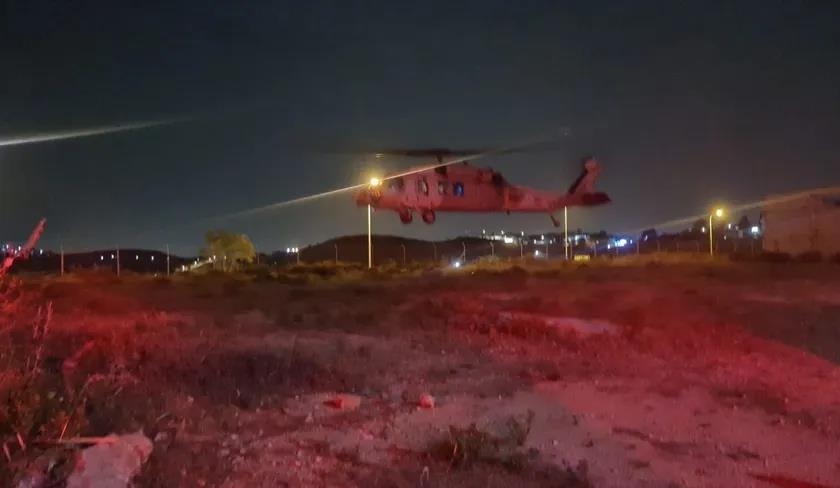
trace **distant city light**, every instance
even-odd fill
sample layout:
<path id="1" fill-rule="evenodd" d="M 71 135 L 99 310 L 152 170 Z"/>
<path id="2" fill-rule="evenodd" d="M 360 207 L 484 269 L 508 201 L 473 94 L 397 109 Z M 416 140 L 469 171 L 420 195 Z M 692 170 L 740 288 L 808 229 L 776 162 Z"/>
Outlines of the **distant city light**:
<path id="1" fill-rule="evenodd" d="M 113 253 L 110 255 L 110 259 L 112 259 L 112 261 L 115 257 Z"/>
<path id="2" fill-rule="evenodd" d="M 628 244 L 628 240 L 624 238 L 620 239 L 615 242 L 616 247 L 623 247 L 627 245 Z"/>
<path id="3" fill-rule="evenodd" d="M 461 266 L 461 262 L 460 261 L 456 261 L 453 263 L 453 267 L 458 268 L 462 267 Z"/>
<path id="4" fill-rule="evenodd" d="M 534 252 L 534 256 L 537 257 L 541 256 L 539 255 L 541 254 L 539 250 L 535 250 Z"/>
<path id="5" fill-rule="evenodd" d="M 139 260 L 139 255 L 136 255 L 135 258 L 137 260 Z"/>
<path id="6" fill-rule="evenodd" d="M 151 256 L 151 261 L 154 261 L 155 260 L 155 256 Z"/>
<path id="7" fill-rule="evenodd" d="M 759 234 L 760 233 L 760 229 L 759 226 L 752 226 L 750 230 L 751 233 L 755 235 Z"/>
<path id="8" fill-rule="evenodd" d="M 512 237 L 507 236 L 503 238 L 505 244 L 513 244 L 514 242 L 514 238 Z"/>
<path id="9" fill-rule="evenodd" d="M 104 261 L 104 255 L 100 255 L 100 261 Z"/>

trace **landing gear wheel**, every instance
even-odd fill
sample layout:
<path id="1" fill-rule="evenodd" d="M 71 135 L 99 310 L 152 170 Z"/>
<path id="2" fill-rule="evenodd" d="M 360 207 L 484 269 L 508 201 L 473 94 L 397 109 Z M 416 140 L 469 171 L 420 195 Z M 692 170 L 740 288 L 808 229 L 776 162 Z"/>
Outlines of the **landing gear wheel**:
<path id="1" fill-rule="evenodd" d="M 400 212 L 399 210 L 399 215 L 400 219 L 403 224 L 409 224 L 412 222 L 413 218 L 413 213 L 409 210 L 401 210 Z"/>
<path id="2" fill-rule="evenodd" d="M 427 224 L 432 224 L 434 223 L 436 218 L 435 213 L 433 210 L 424 210 L 422 213 L 422 217 L 423 221 Z"/>

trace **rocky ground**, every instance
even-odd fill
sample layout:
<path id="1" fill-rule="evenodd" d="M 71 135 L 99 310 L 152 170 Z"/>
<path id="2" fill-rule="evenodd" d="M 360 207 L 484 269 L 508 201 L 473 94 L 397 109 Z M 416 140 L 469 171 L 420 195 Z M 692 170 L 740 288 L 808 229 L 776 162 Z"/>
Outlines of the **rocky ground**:
<path id="1" fill-rule="evenodd" d="M 7 409 L 2 429 L 10 447 L 6 479 L 34 467 L 33 459 L 74 455 L 87 444 L 55 447 L 54 440 L 141 432 L 154 446 L 135 483 L 150 487 L 401 486 L 704 487 L 840 486 L 840 277 L 835 266 L 727 264 L 703 266 L 641 266 L 538 270 L 473 271 L 405 277 L 321 281 L 305 284 L 212 277 L 172 280 L 36 280 L 25 285 L 37 304 L 52 303 L 53 311 L 40 363 L 38 419 L 26 423 Z M 26 450 L 14 442 L 16 426 L 23 431 Z M 57 399 L 50 411 L 44 398 Z"/>

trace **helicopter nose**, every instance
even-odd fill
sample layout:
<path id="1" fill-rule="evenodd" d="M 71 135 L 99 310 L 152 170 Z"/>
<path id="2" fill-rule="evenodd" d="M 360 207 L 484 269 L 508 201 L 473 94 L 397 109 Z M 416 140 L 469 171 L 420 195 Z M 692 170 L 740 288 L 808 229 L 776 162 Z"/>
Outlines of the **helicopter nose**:
<path id="1" fill-rule="evenodd" d="M 366 190 L 358 190 L 354 195 L 354 200 L 357 205 L 361 206 L 370 204 L 372 200 L 370 193 Z"/>

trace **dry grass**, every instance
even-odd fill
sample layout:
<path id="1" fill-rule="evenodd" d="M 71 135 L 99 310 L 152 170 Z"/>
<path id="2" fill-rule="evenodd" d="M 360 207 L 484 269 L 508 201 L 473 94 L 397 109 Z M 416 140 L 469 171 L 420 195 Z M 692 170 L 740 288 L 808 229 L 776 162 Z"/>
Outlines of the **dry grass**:
<path id="1" fill-rule="evenodd" d="M 13 463 L 0 463 L 0 485 L 6 486 L 14 474 L 42 452 L 41 442 L 77 435 L 98 435 L 142 429 L 152 437 L 159 432 L 175 432 L 173 445 L 148 468 L 140 485 L 177 484 L 183 466 L 190 466 L 191 475 L 213 484 L 232 476 L 250 457 L 218 454 L 230 436 L 304 435 L 318 423 L 286 410 L 289 399 L 326 392 L 357 392 L 365 398 L 361 412 L 349 412 L 322 421 L 337 432 L 355 433 L 363 421 L 389 422 L 405 406 L 388 404 L 393 384 L 409 384 L 451 392 L 487 391 L 494 396 L 541 381 L 556 382 L 659 372 L 663 364 L 692 364 L 698 377 L 706 377 L 706 364 L 719 364 L 723 353 L 749 358 L 769 338 L 840 361 L 840 343 L 831 336 L 835 305 L 811 306 L 795 301 L 818 295 L 829 303 L 838 284 L 836 267 L 803 263 L 735 263 L 725 260 L 683 263 L 684 257 L 666 255 L 613 258 L 584 263 L 493 262 L 443 272 L 423 266 L 390 266 L 371 271 L 358 266 L 323 263 L 282 268 L 261 267 L 230 274 L 174 275 L 168 279 L 129 274 L 83 273 L 57 278 L 2 282 L 0 310 L 0 431 Z M 453 427 L 426 452 L 409 452 L 402 461 L 411 470 L 428 458 L 453 469 L 453 480 L 475 485 L 495 475 L 514 484 L 542 473 L 550 486 L 588 486 L 590 477 L 584 465 L 547 470 L 542 455 L 529 444 L 534 416 L 527 414 L 501 421 L 493 428 Z M 502 310 L 603 319 L 620 325 L 619 336 L 582 342 L 534 325 L 499 323 L 497 315 Z M 348 472 L 370 470 L 364 458 L 342 461 L 328 452 L 315 454 L 338 464 L 323 479 L 362 485 Z M 775 383 L 776 391 L 747 396 L 736 406 L 743 409 L 790 395 Z M 296 449 L 259 459 L 295 461 Z M 749 293 L 768 299 L 745 305 L 740 296 Z M 738 391 L 767 391 L 771 386 L 746 384 Z M 810 329 L 791 326 L 790 316 L 809 324 Z M 663 381 L 660 389 L 678 392 L 682 388 Z M 276 474 L 294 469 L 285 464 L 274 469 Z M 474 381 L 459 381 L 476 368 Z M 788 408 L 772 410 L 773 415 L 786 414 Z"/>

